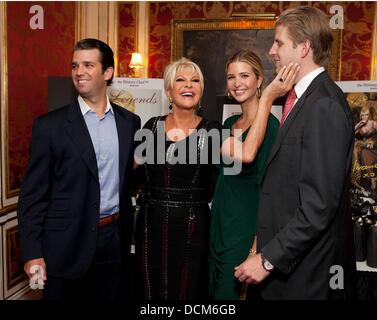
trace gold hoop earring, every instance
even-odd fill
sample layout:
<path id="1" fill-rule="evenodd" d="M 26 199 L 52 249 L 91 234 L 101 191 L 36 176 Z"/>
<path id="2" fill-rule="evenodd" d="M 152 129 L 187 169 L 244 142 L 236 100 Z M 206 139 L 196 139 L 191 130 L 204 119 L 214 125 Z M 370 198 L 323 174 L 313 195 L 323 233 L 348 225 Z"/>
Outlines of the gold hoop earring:
<path id="1" fill-rule="evenodd" d="M 233 97 L 228 90 L 227 95 L 228 99 L 232 100 L 233 98 Z"/>

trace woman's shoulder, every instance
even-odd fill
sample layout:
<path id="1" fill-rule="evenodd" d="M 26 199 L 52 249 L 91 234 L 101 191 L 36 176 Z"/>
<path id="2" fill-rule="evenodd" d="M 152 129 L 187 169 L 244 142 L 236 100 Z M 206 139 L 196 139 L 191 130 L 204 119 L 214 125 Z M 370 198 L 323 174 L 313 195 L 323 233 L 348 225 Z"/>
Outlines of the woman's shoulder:
<path id="1" fill-rule="evenodd" d="M 224 125 L 225 128 L 229 128 L 232 127 L 235 122 L 240 118 L 241 114 L 236 114 L 234 115 L 233 115 L 229 117 L 225 120 Z"/>

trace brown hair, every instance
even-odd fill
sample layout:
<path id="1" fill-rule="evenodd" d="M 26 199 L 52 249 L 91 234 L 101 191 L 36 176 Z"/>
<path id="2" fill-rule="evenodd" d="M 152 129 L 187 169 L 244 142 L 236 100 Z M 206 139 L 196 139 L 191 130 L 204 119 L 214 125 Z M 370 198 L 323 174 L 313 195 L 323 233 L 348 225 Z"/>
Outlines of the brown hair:
<path id="1" fill-rule="evenodd" d="M 314 63 L 321 66 L 325 66 L 327 65 L 331 49 L 333 38 L 329 24 L 329 20 L 325 13 L 319 9 L 307 6 L 302 6 L 295 8 L 289 9 L 283 12 L 277 19 L 275 27 L 282 26 L 287 27 L 290 36 L 293 41 L 294 45 L 304 42 L 306 40 L 310 41 L 311 48 L 313 49 L 313 59 Z"/>
<path id="2" fill-rule="evenodd" d="M 251 66 L 256 77 L 258 80 L 261 76 L 264 80 L 264 70 L 261 59 L 260 58 L 257 54 L 252 51 L 248 51 L 245 50 L 237 52 L 227 60 L 225 71 L 227 72 L 229 65 L 234 62 L 241 61 L 239 62 L 244 62 L 250 65 Z"/>

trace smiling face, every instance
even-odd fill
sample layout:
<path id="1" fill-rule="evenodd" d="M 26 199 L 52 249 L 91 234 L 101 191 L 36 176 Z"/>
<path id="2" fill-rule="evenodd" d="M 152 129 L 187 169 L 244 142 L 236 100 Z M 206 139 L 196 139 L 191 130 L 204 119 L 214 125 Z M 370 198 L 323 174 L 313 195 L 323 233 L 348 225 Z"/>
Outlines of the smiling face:
<path id="1" fill-rule="evenodd" d="M 366 109 L 360 112 L 360 117 L 361 121 L 365 121 L 365 123 L 368 119 L 369 121 L 370 113 L 369 109 Z"/>
<path id="2" fill-rule="evenodd" d="M 203 88 L 198 73 L 192 68 L 188 67 L 184 67 L 178 70 L 174 79 L 171 87 L 167 91 L 167 96 L 172 99 L 173 103 L 173 107 L 188 109 L 194 109 L 198 105 L 203 93 Z"/>
<path id="3" fill-rule="evenodd" d="M 275 33 L 274 42 L 269 52 L 269 53 L 273 58 L 275 62 L 276 72 L 277 74 L 283 66 L 287 66 L 291 63 L 300 63 L 300 45 L 294 45 L 293 41 L 289 35 L 289 32 L 287 27 L 283 25 L 276 27 Z"/>
<path id="4" fill-rule="evenodd" d="M 102 63 L 100 61 L 100 51 L 97 49 L 85 49 L 74 51 L 73 55 L 71 76 L 75 87 L 79 94 L 85 99 L 91 99 L 97 96 L 103 96 L 106 92 L 107 82 L 111 77 L 113 73 L 113 68 L 110 67 L 103 71 Z"/>
<path id="5" fill-rule="evenodd" d="M 258 80 L 251 65 L 245 62 L 241 61 L 236 61 L 229 64 L 227 71 L 227 89 L 231 94 L 236 101 L 241 104 L 251 100 L 255 98 L 257 89 L 261 84 L 264 79 L 260 76 Z"/>

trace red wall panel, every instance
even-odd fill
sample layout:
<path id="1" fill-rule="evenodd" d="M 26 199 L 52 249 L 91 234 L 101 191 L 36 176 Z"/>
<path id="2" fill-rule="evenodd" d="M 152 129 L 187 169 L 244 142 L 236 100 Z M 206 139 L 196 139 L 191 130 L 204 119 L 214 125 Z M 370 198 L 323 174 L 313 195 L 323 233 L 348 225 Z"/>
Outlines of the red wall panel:
<path id="1" fill-rule="evenodd" d="M 9 173 L 8 191 L 13 191 L 19 188 L 28 160 L 28 152 L 32 123 L 35 117 L 47 112 L 48 76 L 69 76 L 72 51 L 75 39 L 75 2 L 9 2 L 6 4 L 7 10 L 7 44 L 8 66 L 8 158 L 7 169 Z M 35 4 L 42 6 L 44 13 L 44 30 L 32 30 L 29 25 L 30 18 L 34 15 L 29 13 L 30 7 Z"/>
<path id="2" fill-rule="evenodd" d="M 136 2 L 128 2 L 126 3 L 119 3 L 119 47 L 119 58 L 119 69 L 118 71 L 120 76 L 126 76 L 132 73 L 130 69 L 129 65 L 131 58 L 131 54 L 137 50 L 136 45 Z"/>

